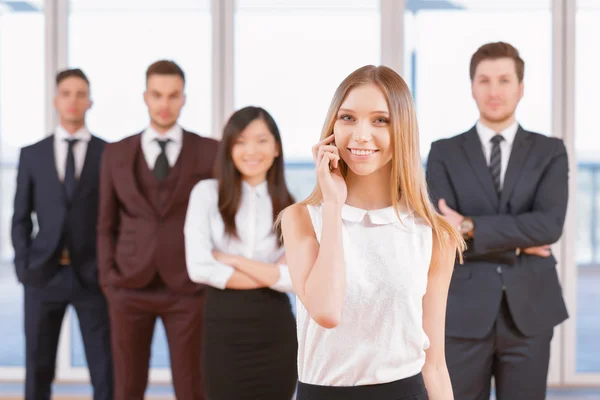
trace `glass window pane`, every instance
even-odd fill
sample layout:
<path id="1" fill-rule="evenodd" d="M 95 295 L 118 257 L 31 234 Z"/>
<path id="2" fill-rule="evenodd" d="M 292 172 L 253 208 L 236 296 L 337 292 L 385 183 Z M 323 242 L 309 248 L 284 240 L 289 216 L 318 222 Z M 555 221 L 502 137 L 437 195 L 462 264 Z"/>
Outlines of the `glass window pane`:
<path id="1" fill-rule="evenodd" d="M 493 41 L 504 41 L 512 44 L 518 49 L 525 62 L 525 94 L 517 110 L 517 118 L 524 128 L 544 134 L 551 134 L 552 33 L 551 0 L 515 0 L 499 2 L 472 0 L 430 2 L 419 1 L 409 2 L 405 15 L 406 36 L 404 53 L 405 67 L 405 76 L 412 89 L 416 101 L 421 137 L 421 155 L 426 158 L 432 141 L 464 132 L 474 125 L 478 117 L 478 112 L 471 95 L 469 72 L 470 58 L 480 45 Z"/>
<path id="2" fill-rule="evenodd" d="M 307 161 L 305 162 L 294 162 L 286 163 L 285 170 L 286 181 L 288 185 L 289 189 L 296 200 L 299 201 L 307 197 L 313 191 L 316 181 L 316 176 L 313 161 Z"/>
<path id="3" fill-rule="evenodd" d="M 596 307 L 600 302 L 600 240 L 599 216 L 600 204 L 600 143 L 597 126 L 597 96 L 600 85 L 600 56 L 597 51 L 589 51 L 597 46 L 600 22 L 600 3 L 594 0 L 579 0 L 577 5 L 576 22 L 576 63 L 575 110 L 576 124 L 575 147 L 577 163 L 577 187 L 576 198 L 572 200 L 577 202 L 577 230 L 574 242 L 576 260 L 578 267 L 576 325 L 576 370 L 581 373 L 600 372 L 600 348 L 597 344 L 597 339 L 600 335 L 600 318 Z"/>
<path id="4" fill-rule="evenodd" d="M 380 63 L 380 21 L 379 0 L 292 0 L 283 2 L 275 0 L 238 0 L 235 15 L 234 75 L 235 73 L 234 104 L 236 109 L 249 105 L 262 106 L 273 115 L 282 133 L 284 152 L 287 161 L 312 163 L 311 148 L 318 139 L 327 110 L 335 89 L 350 72 L 364 65 Z M 305 193 L 301 188 L 305 182 L 289 181 L 293 191 Z"/>
<path id="5" fill-rule="evenodd" d="M 141 3 L 133 0 L 111 1 L 83 0 L 71 0 L 69 19 L 69 66 L 82 68 L 91 81 L 91 92 L 94 104 L 88 115 L 88 126 L 92 132 L 112 142 L 143 130 L 149 122 L 146 106 L 143 101 L 143 93 L 145 89 L 145 71 L 150 64 L 160 59 L 173 60 L 181 66 L 186 75 L 186 89 L 187 99 L 179 121 L 183 127 L 206 136 L 212 136 L 211 127 L 211 29 L 210 0 L 165 0 Z"/>
<path id="6" fill-rule="evenodd" d="M 95 134 L 109 141 L 116 141 L 145 129 L 149 121 L 146 107 L 143 101 L 143 93 L 145 89 L 145 73 L 148 66 L 159 59 L 173 60 L 181 66 L 186 75 L 186 89 L 187 99 L 179 121 L 183 127 L 205 136 L 211 136 L 211 84 L 212 78 L 210 0 L 166 0 L 143 2 L 131 0 L 71 0 L 69 12 L 69 38 L 68 49 L 70 66 L 82 68 L 91 81 L 91 93 L 94 104 L 88 115 L 87 122 L 89 129 Z M 162 325 L 158 323 L 154 338 L 151 363 L 152 367 L 169 368 L 167 345 Z M 73 365 L 86 366 L 79 329 L 75 322 L 73 327 L 72 360 Z"/>
<path id="7" fill-rule="evenodd" d="M 0 355 L 0 366 L 24 366 L 23 297 L 22 287 L 18 284 L 12 263 L 13 251 L 10 235 L 16 179 L 16 171 L 20 148 L 42 139 L 45 134 L 44 91 L 45 85 L 44 24 L 43 1 L 5 1 L 0 3 L 0 166 L 1 201 L 0 216 L 0 319 L 2 323 L 0 327 L 0 336 L 4 339 Z"/>

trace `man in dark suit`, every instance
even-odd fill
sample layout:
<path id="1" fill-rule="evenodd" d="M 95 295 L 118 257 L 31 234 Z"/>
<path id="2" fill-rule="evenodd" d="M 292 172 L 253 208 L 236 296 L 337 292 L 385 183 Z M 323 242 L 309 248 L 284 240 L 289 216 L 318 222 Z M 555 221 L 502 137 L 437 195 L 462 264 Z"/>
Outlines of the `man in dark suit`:
<path id="1" fill-rule="evenodd" d="M 211 177 L 218 142 L 184 130 L 176 123 L 185 101 L 184 88 L 184 73 L 178 65 L 170 61 L 158 61 L 148 68 L 146 76 L 147 87 L 144 96 L 150 114 L 150 126 L 142 132 L 107 146 L 102 163 L 100 191 L 100 212 L 98 228 L 98 247 L 100 279 L 108 298 L 115 363 L 115 400 L 142 400 L 147 384 L 151 344 L 156 318 L 160 317 L 164 325 L 169 346 L 172 374 L 176 397 L 180 400 L 204 400 L 200 362 L 203 298 L 202 287 L 191 282 L 186 269 L 183 228 L 190 192 L 197 182 Z"/>
<path id="2" fill-rule="evenodd" d="M 466 133 L 433 143 L 427 162 L 427 178 L 432 197 L 447 220 L 462 232 L 468 243 L 464 264 L 455 266 L 448 297 L 446 331 L 446 353 L 455 399 L 477 400 L 490 398 L 490 377 L 494 376 L 497 400 L 545 400 L 551 341 L 554 327 L 568 317 L 550 246 L 560 238 L 565 220 L 568 197 L 568 157 L 563 141 L 524 130 L 515 120 L 515 109 L 523 94 L 524 63 L 516 49 L 508 44 L 500 42 L 483 45 L 472 57 L 470 71 L 473 96 L 481 114 L 476 125 Z"/>
<path id="3" fill-rule="evenodd" d="M 73 305 L 78 317 L 94 392 L 94 400 L 112 400 L 113 376 L 108 313 L 105 299 L 98 285 L 96 254 L 96 228 L 98 213 L 98 194 L 100 163 L 105 142 L 89 133 L 85 126 L 85 114 L 91 106 L 89 81 L 80 69 L 71 69 L 60 72 L 56 79 L 56 93 L 54 101 L 60 123 L 53 135 L 21 150 L 12 223 L 12 238 L 15 254 L 15 266 L 19 281 L 24 285 L 25 299 L 26 375 L 26 400 L 50 400 L 60 329 L 67 305 Z M 33 236 L 33 212 L 37 216 L 38 232 Z"/>

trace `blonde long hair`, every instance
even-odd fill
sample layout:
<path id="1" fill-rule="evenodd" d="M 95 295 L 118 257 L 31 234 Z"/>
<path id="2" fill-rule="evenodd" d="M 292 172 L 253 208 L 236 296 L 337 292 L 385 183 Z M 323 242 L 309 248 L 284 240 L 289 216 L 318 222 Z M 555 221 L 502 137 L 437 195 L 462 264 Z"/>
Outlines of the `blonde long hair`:
<path id="1" fill-rule="evenodd" d="M 419 148 L 419 134 L 415 109 L 410 91 L 402 77 L 388 67 L 368 65 L 356 70 L 343 80 L 333 96 L 321 134 L 320 141 L 332 135 L 338 112 L 348 93 L 355 87 L 366 84 L 374 84 L 383 92 L 389 108 L 391 144 L 393 150 L 390 192 L 392 203 L 399 218 L 399 203 L 400 197 L 412 211 L 425 221 L 432 229 L 434 237 L 437 241 L 438 250 L 442 252 L 456 248 L 458 257 L 462 263 L 462 253 L 465 247 L 465 242 L 456 228 L 452 226 L 437 212 L 432 203 L 428 191 Z M 322 196 L 318 183 L 313 191 L 301 204 L 319 205 L 322 201 Z M 347 177 L 348 166 L 340 159 L 339 166 L 342 176 Z"/>

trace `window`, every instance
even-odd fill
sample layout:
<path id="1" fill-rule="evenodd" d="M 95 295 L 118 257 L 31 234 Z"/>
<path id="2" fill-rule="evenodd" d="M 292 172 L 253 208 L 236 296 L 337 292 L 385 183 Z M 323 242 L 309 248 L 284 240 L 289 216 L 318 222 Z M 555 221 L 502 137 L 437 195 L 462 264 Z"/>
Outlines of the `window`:
<path id="1" fill-rule="evenodd" d="M 209 0 L 166 0 L 140 3 L 132 0 L 118 1 L 71 0 L 69 19 L 69 66 L 82 68 L 91 81 L 91 93 L 94 104 L 88 115 L 88 126 L 92 132 L 109 141 L 116 141 L 145 129 L 148 124 L 148 113 L 142 97 L 145 89 L 145 73 L 148 66 L 159 59 L 174 60 L 185 71 L 187 100 L 180 119 L 182 126 L 202 135 L 211 136 L 211 20 Z"/>
<path id="2" fill-rule="evenodd" d="M 209 0 L 165 0 L 141 3 L 133 0 L 110 1 L 82 0 L 71 0 L 69 14 L 69 67 L 80 67 L 88 75 L 91 85 L 91 94 L 94 104 L 88 114 L 87 125 L 92 132 L 110 142 L 119 140 L 132 134 L 141 132 L 149 124 L 147 109 L 143 101 L 143 93 L 145 89 L 145 73 L 148 66 L 159 59 L 173 60 L 183 69 L 186 76 L 186 104 L 182 111 L 180 122 L 183 127 L 205 136 L 211 136 L 211 39 L 212 25 Z M 169 368 L 168 349 L 162 324 L 157 324 L 153 343 L 151 367 Z M 73 366 L 86 366 L 82 343 L 77 321 L 72 324 L 71 362 Z"/>
<path id="3" fill-rule="evenodd" d="M 1 170 L 0 181 L 1 188 L 0 231 L 0 318 L 1 322 L 0 335 L 4 340 L 0 354 L 0 367 L 11 366 L 24 366 L 23 305 L 23 290 L 17 281 L 12 263 L 14 254 L 10 236 L 18 159 L 21 147 L 31 144 L 43 138 L 45 134 L 44 121 L 45 93 L 44 23 L 43 0 L 26 2 L 10 1 L 0 2 L 0 165 Z"/>
<path id="4" fill-rule="evenodd" d="M 600 5 L 597 1 L 579 0 L 577 6 L 576 20 L 575 115 L 575 154 L 577 162 L 577 187 L 576 196 L 570 201 L 576 201 L 576 221 L 577 229 L 574 240 L 577 269 L 577 309 L 570 312 L 576 314 L 576 371 L 583 373 L 600 373 L 600 349 L 597 344 L 597 339 L 600 335 L 600 328 L 597 309 L 594 305 L 600 304 L 600 296 L 598 290 L 600 286 L 600 230 L 599 226 L 600 186 L 600 143 L 597 126 L 597 92 L 600 87 L 600 55 L 588 49 L 594 48 L 599 31 L 600 13 Z"/>
<path id="5" fill-rule="evenodd" d="M 405 14 L 405 25 L 406 39 L 404 49 L 405 77 L 415 97 L 421 136 L 421 155 L 427 157 L 431 142 L 440 138 L 453 136 L 469 129 L 476 123 L 478 112 L 470 91 L 469 65 L 471 56 L 479 46 L 492 41 L 504 41 L 510 43 L 518 49 L 525 62 L 525 94 L 517 110 L 517 118 L 524 128 L 544 134 L 551 135 L 552 33 L 551 0 L 542 0 L 493 2 L 472 0 L 430 2 L 408 2 Z"/>
<path id="6" fill-rule="evenodd" d="M 294 163 L 288 166 L 288 183 L 297 197 L 303 197 L 313 188 L 314 174 L 297 170 L 312 168 L 311 147 L 318 141 L 328 108 L 336 88 L 349 73 L 364 65 L 380 63 L 380 23 L 379 0 L 331 0 L 315 1 L 295 0 L 283 2 L 274 0 L 238 0 L 235 13 L 234 76 L 234 105 L 236 109 L 250 105 L 261 106 L 273 115 L 281 131 L 286 161 Z"/>

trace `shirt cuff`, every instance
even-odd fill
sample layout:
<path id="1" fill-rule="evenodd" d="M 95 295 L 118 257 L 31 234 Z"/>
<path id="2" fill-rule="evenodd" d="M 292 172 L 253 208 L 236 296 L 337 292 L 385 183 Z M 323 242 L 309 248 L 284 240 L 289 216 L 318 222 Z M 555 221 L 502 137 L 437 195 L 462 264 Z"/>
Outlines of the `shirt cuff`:
<path id="1" fill-rule="evenodd" d="M 210 277 L 210 284 L 214 287 L 222 290 L 226 288 L 227 283 L 235 271 L 233 267 L 226 265 L 220 265 L 218 269 L 217 267 Z"/>
<path id="2" fill-rule="evenodd" d="M 269 288 L 281 292 L 293 292 L 293 288 L 289 271 L 288 266 L 283 264 L 278 265 L 280 276 L 277 282 Z"/>
<path id="3" fill-rule="evenodd" d="M 215 263 L 208 266 L 207 265 L 199 266 L 196 268 L 190 268 L 188 265 L 188 274 L 191 281 L 197 283 L 214 287 L 220 289 L 224 289 L 227 283 L 235 271 L 235 269 L 227 264 Z"/>

